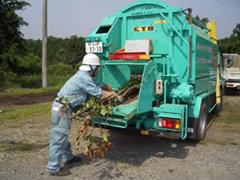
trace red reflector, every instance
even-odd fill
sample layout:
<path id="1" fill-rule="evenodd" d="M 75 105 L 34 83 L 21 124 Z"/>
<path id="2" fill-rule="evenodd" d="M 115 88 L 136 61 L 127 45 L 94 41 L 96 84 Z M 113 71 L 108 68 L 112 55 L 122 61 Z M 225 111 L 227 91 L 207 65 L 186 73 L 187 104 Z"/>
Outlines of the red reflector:
<path id="1" fill-rule="evenodd" d="M 173 129 L 177 128 L 175 129 L 179 129 L 180 125 L 179 127 L 175 127 L 176 121 L 180 121 L 176 119 L 170 119 L 164 118 L 162 122 L 163 122 L 162 125 L 163 128 Z"/>
<path id="2" fill-rule="evenodd" d="M 233 87 L 235 85 L 233 84 L 227 84 L 227 87 Z"/>
<path id="3" fill-rule="evenodd" d="M 169 121 L 167 127 L 169 128 L 173 128 L 173 122 L 171 121 Z"/>

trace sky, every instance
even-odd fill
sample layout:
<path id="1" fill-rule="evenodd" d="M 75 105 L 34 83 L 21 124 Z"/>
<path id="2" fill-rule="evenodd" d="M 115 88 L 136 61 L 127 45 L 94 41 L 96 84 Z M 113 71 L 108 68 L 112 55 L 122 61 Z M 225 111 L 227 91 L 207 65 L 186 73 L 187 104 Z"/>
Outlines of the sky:
<path id="1" fill-rule="evenodd" d="M 48 0 L 48 36 L 52 36 L 66 38 L 75 35 L 85 37 L 93 31 L 101 22 L 103 18 L 119 12 L 123 8 L 137 0 Z M 228 37 L 232 34 L 232 30 L 236 27 L 236 24 L 240 24 L 240 0 L 160 0 L 176 8 L 182 8 L 184 9 L 189 7 L 193 9 L 193 16 L 199 15 L 201 18 L 206 17 L 211 21 L 216 20 L 217 22 L 217 39 Z M 21 32 L 23 33 L 25 39 L 41 39 L 42 13 L 42 0 L 24 0 L 32 5 L 27 7 L 26 7 L 24 11 L 19 11 L 18 14 L 24 18 L 28 25 L 21 28 Z"/>

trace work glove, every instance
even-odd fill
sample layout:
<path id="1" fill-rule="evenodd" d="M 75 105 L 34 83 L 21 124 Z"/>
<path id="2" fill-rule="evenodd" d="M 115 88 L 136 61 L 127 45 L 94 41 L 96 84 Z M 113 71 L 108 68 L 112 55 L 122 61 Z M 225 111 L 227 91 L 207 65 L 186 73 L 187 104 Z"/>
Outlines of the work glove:
<path id="1" fill-rule="evenodd" d="M 104 86 L 102 88 L 103 90 L 108 91 L 112 91 L 112 86 L 108 84 L 104 84 Z"/>
<path id="2" fill-rule="evenodd" d="M 108 100 L 118 96 L 116 92 L 112 91 L 108 91 L 102 90 L 102 99 L 101 97 L 100 101 L 104 100 Z"/>

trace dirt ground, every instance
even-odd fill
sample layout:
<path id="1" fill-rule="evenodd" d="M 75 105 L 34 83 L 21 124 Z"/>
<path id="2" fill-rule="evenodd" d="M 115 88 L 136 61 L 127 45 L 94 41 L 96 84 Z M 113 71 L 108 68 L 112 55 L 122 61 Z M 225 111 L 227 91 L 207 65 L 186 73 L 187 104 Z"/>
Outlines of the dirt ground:
<path id="1" fill-rule="evenodd" d="M 52 91 L 52 92 L 37 94 L 28 95 L 16 96 L 5 96 L 1 98 L 0 99 L 0 109 L 3 109 L 16 106 L 28 105 L 40 103 L 51 101 L 56 97 L 57 93 L 57 91 Z"/>
<path id="2" fill-rule="evenodd" d="M 155 136 L 142 136 L 139 131 L 133 130 L 109 129 L 110 136 L 110 140 L 114 145 L 110 151 L 106 153 L 104 159 L 96 159 L 91 162 L 80 152 L 74 151 L 74 153 L 83 157 L 83 162 L 73 166 L 65 166 L 65 168 L 69 168 L 72 174 L 68 176 L 60 178 L 68 180 L 89 179 L 97 179 L 101 180 L 110 179 L 150 179 L 173 180 L 179 179 L 210 180 L 240 180 L 240 111 L 232 113 L 237 113 L 237 122 L 229 125 L 222 122 L 221 117 L 225 117 L 224 107 L 232 104 L 236 107 L 240 107 L 240 94 L 225 96 L 223 110 L 218 116 L 214 116 L 209 124 L 207 136 L 205 140 L 198 144 L 188 140 L 173 140 Z M 57 179 L 60 177 L 49 176 L 46 171 L 47 160 L 48 156 L 48 146 L 50 122 L 50 113 L 43 116 L 24 120 L 24 124 L 20 127 L 16 128 L 8 128 L 0 130 L 0 180 L 34 180 Z M 0 107 L 8 108 L 10 106 L 22 106 L 24 101 L 31 104 L 36 102 L 33 96 L 27 102 L 28 97 L 20 97 L 19 101 L 16 99 L 0 100 Z M 79 126 L 78 122 L 73 121 L 70 140 L 73 144 Z M 45 102 L 54 99 L 55 93 L 45 97 L 41 96 L 37 101 Z"/>

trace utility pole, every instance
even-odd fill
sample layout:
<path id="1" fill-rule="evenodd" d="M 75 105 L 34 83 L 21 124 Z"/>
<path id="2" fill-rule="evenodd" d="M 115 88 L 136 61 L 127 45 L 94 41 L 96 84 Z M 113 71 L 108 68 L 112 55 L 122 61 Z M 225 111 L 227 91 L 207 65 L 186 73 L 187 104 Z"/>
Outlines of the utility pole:
<path id="1" fill-rule="evenodd" d="M 47 0 L 42 0 L 42 87 L 45 88 L 47 87 L 47 78 L 48 80 L 47 75 Z"/>

